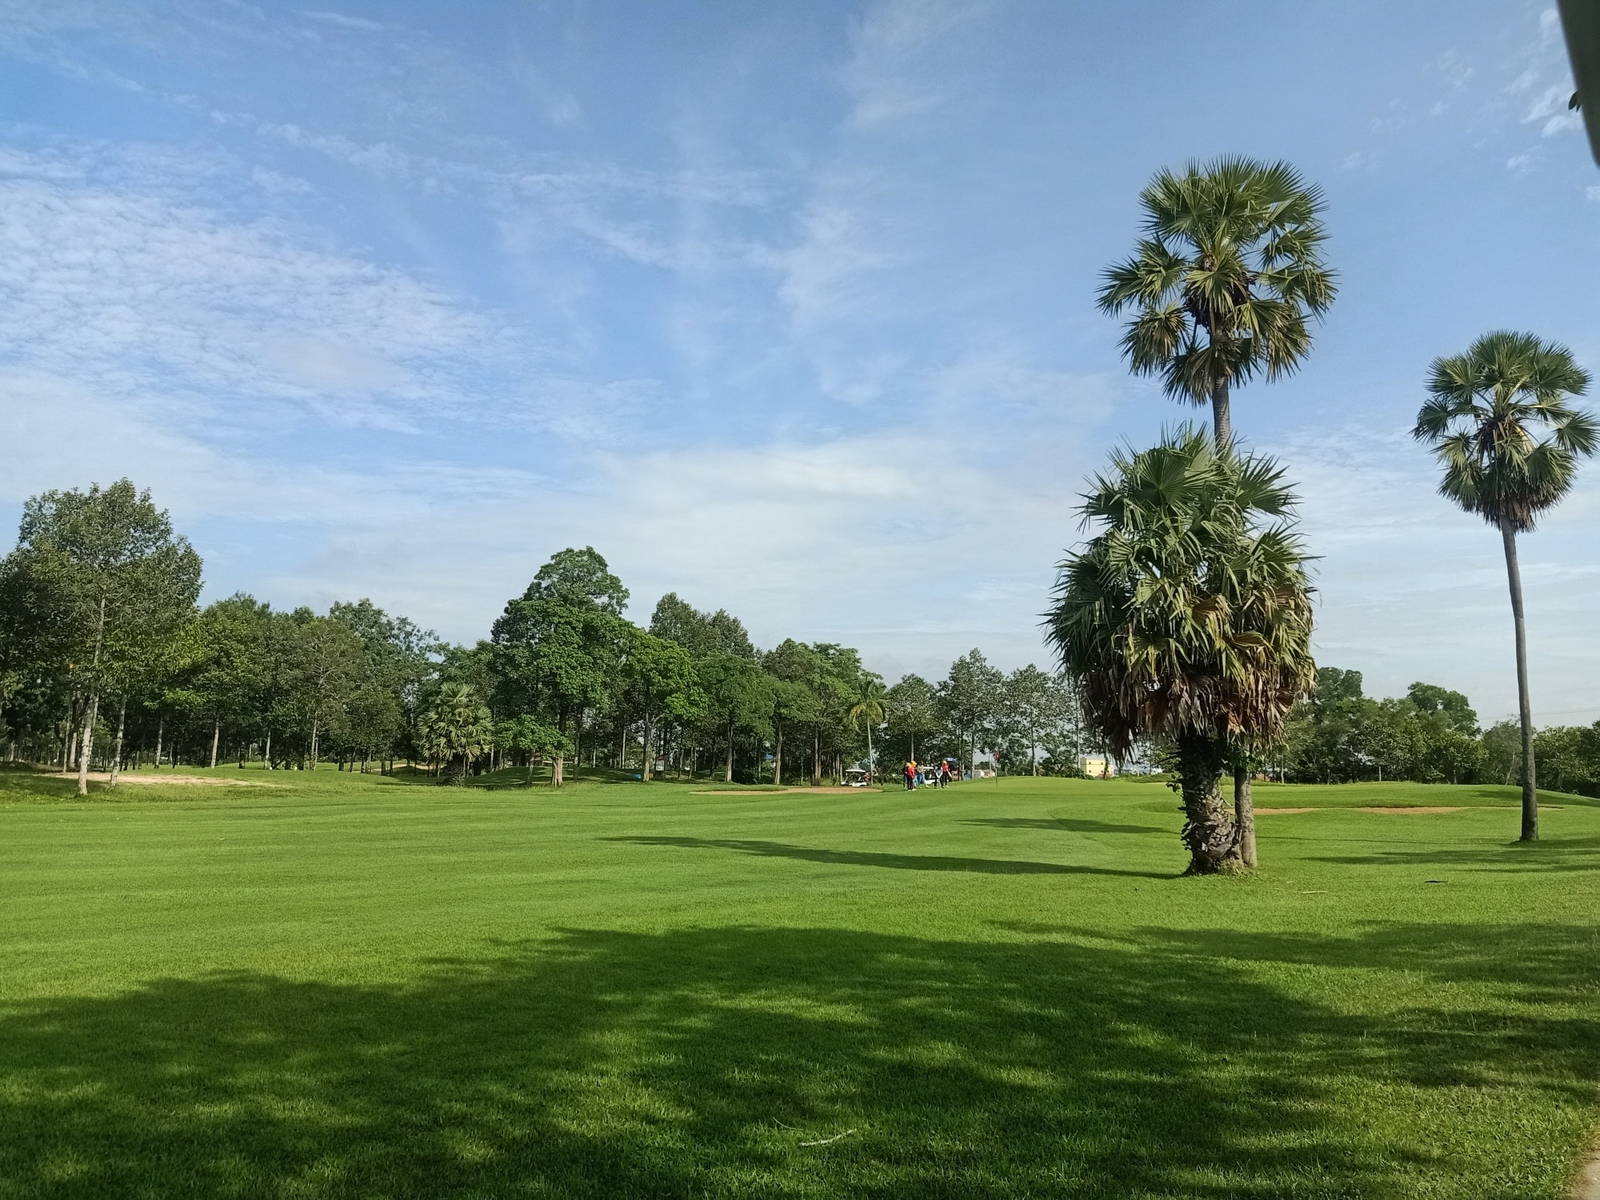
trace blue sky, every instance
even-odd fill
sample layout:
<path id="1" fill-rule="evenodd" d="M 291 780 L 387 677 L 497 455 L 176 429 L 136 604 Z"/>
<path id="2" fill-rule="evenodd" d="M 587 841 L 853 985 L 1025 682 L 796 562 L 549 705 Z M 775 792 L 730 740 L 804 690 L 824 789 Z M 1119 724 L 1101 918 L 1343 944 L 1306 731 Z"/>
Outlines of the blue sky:
<path id="1" fill-rule="evenodd" d="M 1514 708 L 1508 613 L 1497 537 L 1434 497 L 1432 464 L 1406 437 L 1428 361 L 1497 326 L 1525 327 L 1564 342 L 1600 371 L 1600 177 L 1564 104 L 1571 86 L 1553 10 L 1536 3 L 1170 3 L 1074 5 L 1026 0 L 876 0 L 866 3 L 285 3 L 0 0 L 0 426 L 13 450 L 0 480 L 0 516 L 10 523 L 27 494 L 126 475 L 151 488 L 206 557 L 209 596 L 244 588 L 283 606 L 367 595 L 458 640 L 475 639 L 553 550 L 592 542 L 633 590 L 636 620 L 667 590 L 743 615 L 759 643 L 790 636 L 851 642 L 883 673 L 932 672 L 975 644 L 1004 666 L 1047 660 L 1036 631 L 1057 560 L 1076 539 L 1075 494 L 1114 442 L 1144 442 L 1187 414 L 1121 368 L 1115 324 L 1092 307 L 1097 271 L 1132 245 L 1138 189 L 1155 168 L 1227 152 L 1289 158 L 1324 188 L 1342 293 L 1301 376 L 1236 397 L 1235 426 L 1301 480 L 1320 587 L 1319 660 L 1363 670 L 1379 695 L 1421 678 L 1466 690 L 1487 720 Z M 1538 716 L 1544 724 L 1599 718 L 1600 466 L 1524 549 Z"/>

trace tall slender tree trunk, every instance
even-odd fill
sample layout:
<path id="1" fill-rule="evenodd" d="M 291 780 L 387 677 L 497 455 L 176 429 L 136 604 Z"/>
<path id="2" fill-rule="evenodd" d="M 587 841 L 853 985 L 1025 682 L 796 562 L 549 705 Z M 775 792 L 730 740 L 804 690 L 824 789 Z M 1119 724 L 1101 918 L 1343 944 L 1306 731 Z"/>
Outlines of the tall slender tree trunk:
<path id="1" fill-rule="evenodd" d="M 1217 739 L 1188 733 L 1178 738 L 1177 743 L 1185 819 L 1181 836 L 1191 856 L 1185 875 L 1215 874 L 1238 862 L 1236 822 L 1220 794 L 1220 779 L 1230 757 L 1225 745 Z"/>
<path id="2" fill-rule="evenodd" d="M 158 727 L 154 755 L 153 767 L 158 770 L 161 764 L 163 749 L 164 725 L 164 715 L 158 717 Z"/>
<path id="3" fill-rule="evenodd" d="M 783 751 L 783 726 L 781 722 L 776 722 L 775 748 L 773 768 L 773 784 L 781 787 L 781 782 Z"/>
<path id="4" fill-rule="evenodd" d="M 872 780 L 875 776 L 871 724 L 869 720 L 866 724 L 868 775 L 868 779 Z"/>
<path id="5" fill-rule="evenodd" d="M 320 725 L 318 720 L 314 717 L 310 745 L 310 770 L 315 771 L 317 767 L 318 759 Z"/>
<path id="6" fill-rule="evenodd" d="M 1519 566 L 1514 529 L 1503 521 L 1500 526 L 1508 576 L 1508 583 L 1515 630 L 1515 648 L 1522 749 L 1522 807 L 1520 840 L 1526 842 L 1538 841 L 1538 820 L 1536 770 L 1528 670 L 1524 608 Z"/>
<path id="7" fill-rule="evenodd" d="M 105 621 L 106 599 L 103 594 L 99 602 L 91 670 L 90 692 L 85 716 L 78 768 L 77 794 L 85 797 L 88 793 L 88 774 L 92 752 L 93 729 L 97 712 L 99 689 L 99 669 Z"/>
<path id="8" fill-rule="evenodd" d="M 272 733 L 269 728 L 266 734 L 263 758 L 265 769 L 269 771 L 274 769 L 271 751 Z"/>
<path id="9" fill-rule="evenodd" d="M 213 734 L 211 745 L 209 760 L 209 767 L 215 769 L 217 762 L 220 734 L 220 719 L 214 719 Z"/>
<path id="10" fill-rule="evenodd" d="M 113 790 L 118 782 L 122 757 L 125 725 L 126 699 L 122 698 L 119 702 L 118 718 L 114 743 L 114 751 L 110 767 L 109 786 Z"/>
<path id="11" fill-rule="evenodd" d="M 821 786 L 822 778 L 822 761 L 820 755 L 820 730 L 816 730 L 814 736 L 812 767 L 812 786 Z"/>
<path id="12" fill-rule="evenodd" d="M 648 781 L 652 778 L 651 739 L 653 731 L 648 711 L 643 720 L 642 743 L 643 752 L 641 776 L 643 781 Z"/>
<path id="13" fill-rule="evenodd" d="M 88 774 L 91 764 L 94 728 L 98 709 L 98 688 L 92 690 L 86 709 L 79 748 L 77 794 L 85 797 L 88 793 Z"/>
<path id="14" fill-rule="evenodd" d="M 1256 843 L 1253 808 L 1252 772 L 1249 763 L 1236 759 L 1233 767 L 1234 783 L 1235 821 L 1237 830 L 1239 858 L 1242 866 L 1254 868 L 1257 864 Z"/>
<path id="15" fill-rule="evenodd" d="M 735 723 L 730 721 L 728 732 L 725 766 L 725 782 L 731 783 L 733 779 Z"/>

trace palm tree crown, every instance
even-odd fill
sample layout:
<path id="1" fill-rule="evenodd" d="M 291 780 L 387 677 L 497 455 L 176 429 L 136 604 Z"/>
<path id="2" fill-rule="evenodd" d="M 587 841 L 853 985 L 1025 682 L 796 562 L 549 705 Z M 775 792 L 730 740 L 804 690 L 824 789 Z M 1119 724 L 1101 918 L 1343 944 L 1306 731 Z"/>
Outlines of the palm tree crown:
<path id="1" fill-rule="evenodd" d="M 1310 349 L 1309 318 L 1324 313 L 1337 293 L 1334 276 L 1321 259 L 1323 195 L 1286 163 L 1265 164 L 1245 158 L 1225 158 L 1205 165 L 1191 164 L 1180 174 L 1163 168 L 1140 194 L 1146 229 L 1132 257 L 1107 269 L 1097 302 L 1109 314 L 1135 309 L 1121 344 L 1135 374 L 1161 374 L 1167 395 L 1201 405 L 1214 402 L 1216 392 L 1263 374 L 1268 380 L 1293 371 Z"/>
<path id="2" fill-rule="evenodd" d="M 1115 753 L 1125 754 L 1137 738 L 1198 736 L 1219 741 L 1261 740 L 1275 736 L 1293 703 L 1315 680 L 1310 648 L 1312 616 L 1305 552 L 1291 520 L 1295 497 L 1272 460 L 1221 453 L 1201 431 L 1190 428 L 1139 454 L 1116 453 L 1109 473 L 1097 478 L 1081 509 L 1086 522 L 1103 527 L 1084 549 L 1063 563 L 1046 631 L 1067 673 L 1079 681 L 1085 715 Z"/>
<path id="3" fill-rule="evenodd" d="M 1429 397 L 1419 413 L 1413 435 L 1433 446 L 1444 471 L 1439 491 L 1466 511 L 1481 514 L 1489 524 L 1519 532 L 1533 530 L 1539 514 L 1554 505 L 1571 488 L 1578 461 L 1600 449 L 1600 427 L 1591 415 L 1568 402 L 1586 391 L 1590 379 L 1565 347 L 1525 332 L 1495 331 L 1478 338 L 1464 354 L 1434 360 L 1428 382 Z"/>

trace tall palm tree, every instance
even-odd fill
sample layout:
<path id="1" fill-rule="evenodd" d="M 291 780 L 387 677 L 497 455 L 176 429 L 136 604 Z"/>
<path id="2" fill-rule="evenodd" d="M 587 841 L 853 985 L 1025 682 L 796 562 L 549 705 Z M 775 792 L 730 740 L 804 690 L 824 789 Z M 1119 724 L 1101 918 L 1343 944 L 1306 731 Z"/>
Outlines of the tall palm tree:
<path id="1" fill-rule="evenodd" d="M 1258 375 L 1269 381 L 1294 371 L 1310 350 L 1310 320 L 1325 313 L 1337 293 L 1335 277 L 1323 261 L 1322 193 L 1289 165 L 1228 156 L 1206 164 L 1189 164 L 1181 174 L 1163 168 L 1140 194 L 1146 230 L 1130 258 L 1106 269 L 1098 299 L 1101 310 L 1114 314 L 1134 309 L 1121 345 L 1135 375 L 1159 374 L 1169 397 L 1212 408 L 1214 436 L 1219 449 L 1232 445 L 1231 392 Z M 1255 866 L 1249 756 L 1240 751 L 1233 765 L 1236 816 L 1246 865 Z"/>
<path id="2" fill-rule="evenodd" d="M 875 778 L 875 760 L 872 741 L 872 729 L 883 724 L 887 718 L 886 692 L 881 678 L 875 674 L 866 673 L 861 676 L 854 702 L 847 711 L 847 721 L 852 729 L 865 729 L 867 741 L 867 756 L 869 776 Z"/>
<path id="3" fill-rule="evenodd" d="M 1161 375 L 1165 392 L 1174 399 L 1211 407 L 1217 445 L 1231 443 L 1230 391 L 1259 375 L 1269 381 L 1293 372 L 1310 350 L 1310 318 L 1323 315 L 1336 295 L 1335 276 L 1321 259 L 1323 195 L 1286 162 L 1267 164 L 1244 158 L 1231 157 L 1189 166 L 1180 174 L 1163 168 L 1140 193 L 1146 228 L 1131 257 L 1106 269 L 1097 303 L 1108 314 L 1134 309 L 1121 345 L 1135 375 Z"/>
<path id="4" fill-rule="evenodd" d="M 1080 512 L 1100 532 L 1062 564 L 1046 630 L 1065 671 L 1078 684 L 1086 721 L 1116 755 L 1125 755 L 1140 738 L 1170 738 L 1177 748 L 1186 821 L 1182 835 L 1190 854 L 1189 874 L 1208 874 L 1244 864 L 1234 815 L 1219 793 L 1219 779 L 1239 746 L 1261 744 L 1277 736 L 1292 705 L 1315 681 L 1310 644 L 1312 614 L 1305 552 L 1291 521 L 1295 498 L 1273 461 L 1219 451 L 1203 431 L 1190 428 L 1143 452 L 1113 454 L 1111 472 L 1096 479 Z"/>
<path id="5" fill-rule="evenodd" d="M 1569 401 L 1585 392 L 1591 379 L 1565 347 L 1525 332 L 1495 331 L 1479 337 L 1464 354 L 1436 359 L 1429 370 L 1428 399 L 1421 408 L 1412 434 L 1432 446 L 1443 469 L 1439 492 L 1469 513 L 1477 513 L 1501 532 L 1514 625 L 1523 760 L 1521 841 L 1538 840 L 1538 814 L 1524 614 L 1516 535 L 1534 530 L 1539 515 L 1556 504 L 1571 488 L 1579 461 L 1600 448 L 1600 427 L 1592 416 Z"/>

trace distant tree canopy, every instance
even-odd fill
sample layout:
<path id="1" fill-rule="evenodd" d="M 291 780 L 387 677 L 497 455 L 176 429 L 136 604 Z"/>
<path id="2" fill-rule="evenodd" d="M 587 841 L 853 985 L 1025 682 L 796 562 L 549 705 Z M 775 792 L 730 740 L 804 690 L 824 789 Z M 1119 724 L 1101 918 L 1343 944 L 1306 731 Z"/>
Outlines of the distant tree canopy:
<path id="1" fill-rule="evenodd" d="M 503 766 L 530 780 L 537 766 L 559 787 L 571 762 L 647 778 L 661 771 L 706 773 L 727 780 L 833 783 L 852 765 L 878 770 L 904 756 L 994 761 L 1010 772 L 1074 772 L 1084 740 L 1074 695 L 1060 679 L 1028 665 L 1007 677 L 973 649 L 935 683 L 911 674 L 888 687 L 851 646 L 786 638 L 763 653 L 738 617 L 669 592 L 656 603 L 647 629 L 627 619 L 630 593 L 593 546 L 554 553 L 505 606 L 484 639 L 471 646 L 443 644 L 431 631 L 364 598 L 334 604 L 324 613 L 280 608 L 241 592 L 197 607 L 201 561 L 144 493 L 122 480 L 108 488 L 40 496 L 26 508 L 21 542 L 0 564 L 0 739 L 8 755 L 73 767 L 260 761 L 275 769 L 313 767 L 330 759 L 348 770 L 387 769 L 397 758 L 423 762 L 448 782 Z"/>

